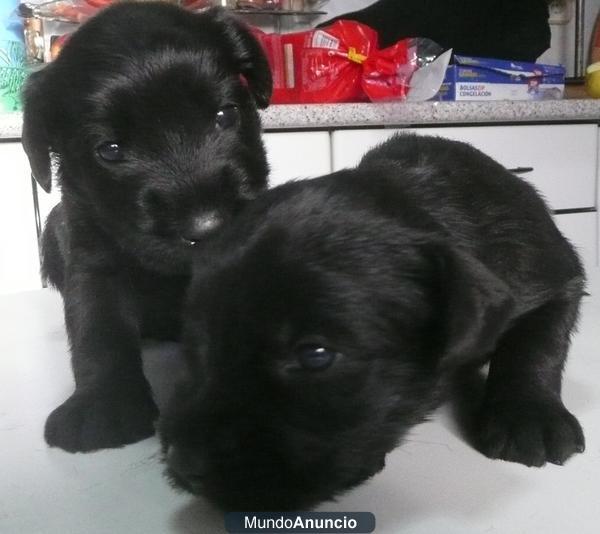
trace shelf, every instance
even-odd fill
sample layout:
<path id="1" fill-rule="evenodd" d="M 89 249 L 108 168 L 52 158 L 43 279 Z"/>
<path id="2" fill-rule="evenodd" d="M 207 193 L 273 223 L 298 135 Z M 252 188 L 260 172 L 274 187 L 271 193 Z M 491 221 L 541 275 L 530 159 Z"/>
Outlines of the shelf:
<path id="1" fill-rule="evenodd" d="M 246 15 L 260 15 L 283 16 L 289 16 L 293 15 L 302 16 L 316 16 L 328 14 L 324 11 L 307 11 L 285 10 L 276 10 L 242 9 L 232 9 L 231 11 L 235 13 Z"/>

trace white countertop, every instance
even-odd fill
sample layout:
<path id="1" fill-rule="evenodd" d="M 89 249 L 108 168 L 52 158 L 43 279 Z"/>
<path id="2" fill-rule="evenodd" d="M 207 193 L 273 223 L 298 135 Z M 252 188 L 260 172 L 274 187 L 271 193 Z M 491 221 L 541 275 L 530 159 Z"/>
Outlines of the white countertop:
<path id="1" fill-rule="evenodd" d="M 493 123 L 548 122 L 578 122 L 589 121 L 600 122 L 600 99 L 568 99 L 555 101 L 501 101 L 479 102 L 439 102 L 372 104 L 336 104 L 280 105 L 272 106 L 261 112 L 263 127 L 267 130 L 333 128 L 361 126 L 390 126 L 430 124 Z M 22 118 L 21 113 L 0 113 L 0 139 L 20 139 Z"/>
<path id="2" fill-rule="evenodd" d="M 119 449 L 87 454 L 71 454 L 48 448 L 41 437 L 45 416 L 71 393 L 72 385 L 60 297 L 49 289 L 0 297 L 0 534 L 209 534 L 222 532 L 222 516 L 201 500 L 174 492 L 162 476 L 156 437 Z M 541 469 L 486 459 L 463 441 L 446 409 L 440 409 L 432 420 L 413 429 L 409 441 L 389 455 L 385 470 L 335 503 L 323 504 L 321 511 L 370 511 L 377 517 L 377 533 L 394 534 L 542 534 L 596 534 L 600 520 L 600 269 L 590 274 L 590 296 L 585 299 L 579 333 L 575 337 L 565 375 L 563 397 L 568 408 L 577 415 L 586 433 L 587 451 L 561 467 L 549 465 Z M 151 347 L 144 356 L 149 376 L 172 376 L 178 357 L 174 346 Z M 157 391 L 165 386 L 152 379 Z M 158 403 L 168 392 L 162 389 Z"/>

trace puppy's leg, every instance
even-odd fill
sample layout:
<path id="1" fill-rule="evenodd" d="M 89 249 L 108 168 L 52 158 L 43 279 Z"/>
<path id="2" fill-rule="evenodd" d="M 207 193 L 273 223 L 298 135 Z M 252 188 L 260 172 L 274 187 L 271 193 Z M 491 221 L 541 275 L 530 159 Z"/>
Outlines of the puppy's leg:
<path id="1" fill-rule="evenodd" d="M 521 463 L 530 466 L 540 466 L 547 462 L 561 464 L 576 452 L 582 452 L 585 448 L 583 432 L 577 420 L 564 406 L 561 399 L 562 372 L 570 341 L 569 337 L 577 318 L 580 296 L 567 300 L 558 300 L 547 303 L 518 320 L 501 340 L 496 352 L 492 355 L 485 397 L 477 432 L 482 452 L 488 456 Z"/>
<path id="2" fill-rule="evenodd" d="M 65 402 L 51 413 L 46 423 L 45 438 L 49 445 L 60 447 L 68 451 L 88 451 L 108 447 L 115 447 L 140 440 L 153 434 L 153 422 L 158 414 L 149 386 L 143 374 L 141 365 L 139 322 L 135 301 L 124 280 L 116 275 L 76 272 L 70 272 L 67 278 L 64 292 L 66 325 L 71 344 L 72 362 L 76 386 L 74 394 Z"/>

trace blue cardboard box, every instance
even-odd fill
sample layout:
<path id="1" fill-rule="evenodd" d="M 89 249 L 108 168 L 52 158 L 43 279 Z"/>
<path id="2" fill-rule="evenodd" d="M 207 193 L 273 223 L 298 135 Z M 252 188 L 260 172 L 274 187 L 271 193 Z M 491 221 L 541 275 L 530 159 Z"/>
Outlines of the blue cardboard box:
<path id="1" fill-rule="evenodd" d="M 449 66 L 440 90 L 434 99 L 438 100 L 459 101 L 473 100 L 477 101 L 500 100 L 529 100 L 560 99 L 564 96 L 565 68 L 561 65 L 549 65 L 463 56 L 455 56 L 455 64 Z"/>

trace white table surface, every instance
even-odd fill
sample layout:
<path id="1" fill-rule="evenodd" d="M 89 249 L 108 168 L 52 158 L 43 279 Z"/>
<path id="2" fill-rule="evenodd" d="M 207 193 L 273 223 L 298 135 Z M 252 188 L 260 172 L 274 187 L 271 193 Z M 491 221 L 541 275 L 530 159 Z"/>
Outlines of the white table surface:
<path id="1" fill-rule="evenodd" d="M 49 412 L 73 391 L 60 297 L 49 289 L 0 297 L 0 534 L 96 534 L 178 534 L 223 532 L 221 515 L 201 500 L 174 492 L 163 478 L 156 437 L 119 449 L 86 454 L 71 454 L 47 447 L 42 436 L 44 421 Z M 587 451 L 561 467 L 550 465 L 540 469 L 486 459 L 465 443 L 444 408 L 431 421 L 414 428 L 409 441 L 388 456 L 386 470 L 335 503 L 327 503 L 319 509 L 330 511 L 371 511 L 377 518 L 377 533 L 444 534 L 494 533 L 499 534 L 596 534 L 600 528 L 600 271 L 591 273 L 590 289 L 592 296 L 585 299 L 579 333 L 575 337 L 565 376 L 563 397 L 568 408 L 577 415 L 586 433 Z M 173 347 L 152 348 L 145 356 L 149 373 L 167 378 L 173 374 L 164 370 L 174 365 L 177 355 Z"/>

